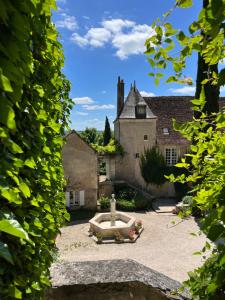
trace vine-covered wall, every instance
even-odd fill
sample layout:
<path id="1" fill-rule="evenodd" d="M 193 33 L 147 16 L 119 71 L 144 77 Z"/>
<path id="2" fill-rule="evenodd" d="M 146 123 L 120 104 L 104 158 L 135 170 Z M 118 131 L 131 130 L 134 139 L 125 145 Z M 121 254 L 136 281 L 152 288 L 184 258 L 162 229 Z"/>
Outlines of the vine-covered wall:
<path id="1" fill-rule="evenodd" d="M 49 285 L 49 268 L 54 258 L 55 239 L 60 227 L 67 217 L 63 190 L 64 182 L 61 162 L 62 138 L 68 125 L 68 118 L 72 103 L 69 97 L 70 86 L 61 71 L 63 64 L 63 54 L 62 47 L 57 38 L 58 34 L 51 20 L 51 10 L 56 8 L 54 0 L 0 0 L 0 33 L 1 37 L 0 46 L 0 299 L 42 299 L 43 290 Z"/>

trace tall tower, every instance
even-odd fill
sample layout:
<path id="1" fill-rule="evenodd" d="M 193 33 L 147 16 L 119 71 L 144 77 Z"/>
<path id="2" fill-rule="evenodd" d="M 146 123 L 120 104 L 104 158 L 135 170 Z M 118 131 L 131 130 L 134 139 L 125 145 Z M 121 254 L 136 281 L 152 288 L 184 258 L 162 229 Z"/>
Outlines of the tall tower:
<path id="1" fill-rule="evenodd" d="M 141 95 L 135 83 L 132 85 L 125 102 L 124 101 L 124 84 L 119 76 L 118 81 L 117 113 L 117 117 L 114 123 L 114 129 L 115 137 L 122 147 L 124 151 L 124 155 L 116 160 L 115 169 L 115 175 L 118 180 L 124 180 L 124 181 L 140 187 L 145 187 L 146 185 L 140 171 L 140 158 L 145 149 L 155 145 L 156 135 L 156 117 L 153 113 L 143 97 Z"/>

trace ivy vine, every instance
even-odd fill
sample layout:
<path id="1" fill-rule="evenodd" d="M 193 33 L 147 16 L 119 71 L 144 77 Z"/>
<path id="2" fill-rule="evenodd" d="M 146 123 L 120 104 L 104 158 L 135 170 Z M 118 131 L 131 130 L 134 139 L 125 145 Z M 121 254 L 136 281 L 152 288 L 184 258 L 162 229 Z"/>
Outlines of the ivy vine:
<path id="1" fill-rule="evenodd" d="M 61 159 L 61 153 L 63 142 L 62 137 L 68 125 L 68 118 L 72 103 L 69 97 L 70 84 L 63 75 L 61 70 L 64 62 L 62 47 L 58 40 L 58 34 L 51 20 L 51 9 L 56 9 L 55 0 L 0 0 L 0 32 L 1 36 L 0 51 L 0 176 L 0 299 L 42 299 L 45 288 L 50 285 L 49 276 L 49 268 L 54 258 L 55 240 L 61 226 L 68 217 L 66 210 L 63 190 L 64 182 Z"/>

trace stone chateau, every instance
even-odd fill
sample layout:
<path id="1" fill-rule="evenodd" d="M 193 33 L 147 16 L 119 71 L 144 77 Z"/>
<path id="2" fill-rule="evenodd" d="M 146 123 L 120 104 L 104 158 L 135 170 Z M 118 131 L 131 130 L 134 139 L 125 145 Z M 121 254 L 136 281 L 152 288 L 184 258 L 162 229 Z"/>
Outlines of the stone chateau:
<path id="1" fill-rule="evenodd" d="M 113 184 L 117 182 L 124 182 L 136 187 L 140 190 L 147 191 L 154 196 L 163 197 L 170 197 L 175 195 L 173 184 L 167 182 L 163 186 L 159 187 L 152 185 L 147 186 L 142 177 L 140 170 L 140 157 L 146 147 L 158 146 L 163 155 L 168 165 L 174 165 L 178 159 L 188 152 L 189 142 L 177 132 L 173 130 L 172 119 L 176 119 L 177 123 L 183 123 L 192 119 L 191 100 L 194 97 L 186 96 L 166 96 L 142 97 L 135 84 L 131 86 L 129 93 L 126 99 L 124 97 L 124 82 L 119 76 L 117 87 L 117 114 L 114 123 L 114 128 L 115 138 L 121 145 L 125 152 L 124 156 L 119 155 L 99 157 L 95 150 L 90 147 L 79 135 L 75 130 L 71 131 L 66 137 L 66 143 L 63 150 L 63 162 L 65 174 L 68 183 L 66 195 L 67 195 L 67 206 L 80 207 L 95 208 L 97 204 L 97 199 L 102 195 L 110 195 L 113 189 Z M 98 167 L 100 159 L 106 161 L 106 181 L 99 182 Z M 225 106 L 225 100 L 221 98 L 220 103 L 220 107 Z"/>

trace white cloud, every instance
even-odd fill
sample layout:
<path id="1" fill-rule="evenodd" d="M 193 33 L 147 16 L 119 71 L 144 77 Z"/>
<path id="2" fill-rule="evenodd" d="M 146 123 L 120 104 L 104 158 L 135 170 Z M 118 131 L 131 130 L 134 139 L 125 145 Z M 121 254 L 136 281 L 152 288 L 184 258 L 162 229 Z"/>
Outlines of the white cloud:
<path id="1" fill-rule="evenodd" d="M 220 87 L 220 92 L 223 93 L 225 92 L 225 86 L 221 86 L 223 87 Z"/>
<path id="2" fill-rule="evenodd" d="M 71 37 L 71 40 L 76 44 L 81 47 L 83 47 L 87 46 L 89 42 L 87 38 L 85 37 L 83 37 L 76 33 L 73 33 Z"/>
<path id="3" fill-rule="evenodd" d="M 77 111 L 75 112 L 77 115 L 86 116 L 89 114 L 86 112 L 81 112 Z"/>
<path id="4" fill-rule="evenodd" d="M 112 41 L 112 45 L 117 49 L 116 54 L 121 60 L 128 58 L 129 55 L 142 54 L 145 50 L 145 43 L 146 39 L 150 36 L 152 32 L 152 28 L 150 26 L 146 25 L 135 25 L 130 32 L 126 33 L 120 33 L 116 35 Z"/>
<path id="5" fill-rule="evenodd" d="M 114 105 L 110 104 L 103 104 L 101 105 L 85 105 L 81 106 L 84 108 L 82 109 L 89 110 L 107 110 L 114 109 L 115 107 Z"/>
<path id="6" fill-rule="evenodd" d="M 195 94 L 195 91 L 196 87 L 194 86 L 183 86 L 185 87 L 174 89 L 176 88 L 172 88 L 168 90 L 171 92 L 177 94 L 185 95 L 189 95 L 191 96 Z"/>
<path id="7" fill-rule="evenodd" d="M 140 92 L 141 96 L 144 97 L 151 97 L 155 96 L 155 94 L 151 92 L 141 91 Z"/>
<path id="8" fill-rule="evenodd" d="M 79 97 L 77 98 L 73 98 L 74 103 L 78 105 L 83 104 L 81 105 L 86 104 L 90 104 L 94 103 L 94 100 L 90 97 Z"/>
<path id="9" fill-rule="evenodd" d="M 114 33 L 118 33 L 119 32 L 124 28 L 128 28 L 133 27 L 135 26 L 135 22 L 128 20 L 116 19 L 113 19 L 109 20 L 105 20 L 101 23 L 104 28 Z"/>
<path id="10" fill-rule="evenodd" d="M 111 33 L 107 30 L 103 28 L 90 28 L 85 36 L 83 36 L 83 37 L 76 33 L 73 33 L 70 39 L 81 47 L 83 47 L 89 45 L 95 48 L 101 47 L 105 45 L 104 44 L 108 42 L 111 36 Z"/>
<path id="11" fill-rule="evenodd" d="M 87 16 L 83 16 L 82 15 L 83 19 L 89 20 L 91 18 Z"/>
<path id="12" fill-rule="evenodd" d="M 152 28 L 145 24 L 137 24 L 133 21 L 120 19 L 110 19 L 101 21 L 101 27 L 96 28 L 94 27 L 88 30 L 86 34 L 82 36 L 77 33 L 72 33 L 71 40 L 80 47 L 84 47 L 89 45 L 93 47 L 102 47 L 109 43 L 116 49 L 116 56 L 122 60 L 128 58 L 128 56 L 133 55 L 142 54 L 145 50 L 145 41 L 153 32 Z"/>
<path id="13" fill-rule="evenodd" d="M 78 25 L 75 17 L 73 16 L 71 16 L 65 13 L 61 13 L 60 15 L 62 18 L 62 20 L 60 20 L 56 21 L 56 27 L 59 28 L 64 28 L 70 30 L 74 30 L 78 28 Z"/>

